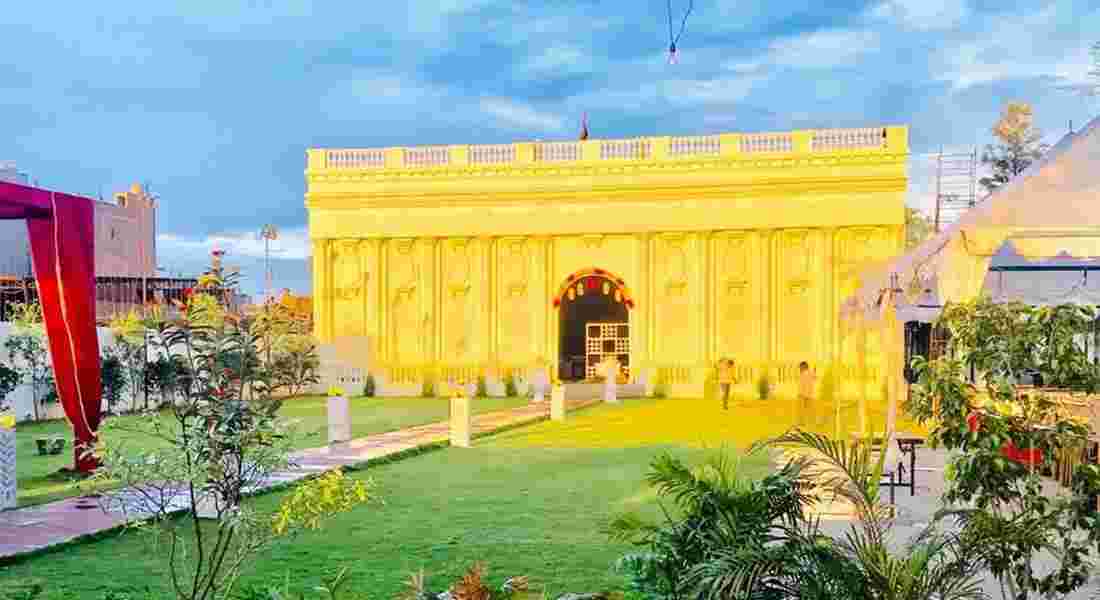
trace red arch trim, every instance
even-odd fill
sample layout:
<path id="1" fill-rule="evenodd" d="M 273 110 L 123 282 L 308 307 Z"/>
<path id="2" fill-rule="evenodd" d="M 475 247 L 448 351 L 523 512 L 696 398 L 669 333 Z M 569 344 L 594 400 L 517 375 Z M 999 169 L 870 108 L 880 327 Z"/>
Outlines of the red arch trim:
<path id="1" fill-rule="evenodd" d="M 603 278 L 616 284 L 622 293 L 623 297 L 623 302 L 629 309 L 633 309 L 635 305 L 633 297 L 625 284 L 623 279 L 608 271 L 599 268 L 589 267 L 575 272 L 569 275 L 562 283 L 553 299 L 553 306 L 556 308 L 560 306 L 561 300 L 567 292 L 569 288 L 576 284 L 582 279 L 593 276 Z"/>

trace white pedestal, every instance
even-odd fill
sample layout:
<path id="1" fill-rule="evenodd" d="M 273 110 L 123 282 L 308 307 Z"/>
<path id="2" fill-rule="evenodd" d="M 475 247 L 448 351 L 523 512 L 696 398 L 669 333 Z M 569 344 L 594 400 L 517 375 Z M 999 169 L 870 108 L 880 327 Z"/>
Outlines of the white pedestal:
<path id="1" fill-rule="evenodd" d="M 552 390 L 551 394 L 550 409 L 551 419 L 555 421 L 564 421 L 566 417 L 565 393 L 564 386 L 555 386 Z"/>
<path id="2" fill-rule="evenodd" d="M 471 436 L 472 432 L 471 419 L 471 407 L 470 398 L 466 397 L 457 397 L 451 399 L 451 405 L 450 442 L 452 446 L 467 448 L 471 446 Z"/>
<path id="3" fill-rule="evenodd" d="M 351 439 L 351 427 L 349 411 L 349 404 L 346 396 L 329 396 L 327 403 L 328 435 L 330 444 L 335 443 L 346 442 Z"/>
<path id="4" fill-rule="evenodd" d="M 17 501 L 16 449 L 16 430 L 0 428 L 0 509 L 15 508 Z"/>
<path id="5" fill-rule="evenodd" d="M 619 402 L 617 395 L 617 385 L 613 384 L 608 384 L 604 386 L 604 402 L 614 404 L 618 404 Z"/>

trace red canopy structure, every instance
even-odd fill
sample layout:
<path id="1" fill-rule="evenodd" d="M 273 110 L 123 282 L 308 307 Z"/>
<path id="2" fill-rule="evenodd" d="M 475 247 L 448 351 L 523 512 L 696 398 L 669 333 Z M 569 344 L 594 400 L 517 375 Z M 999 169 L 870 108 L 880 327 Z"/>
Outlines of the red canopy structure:
<path id="1" fill-rule="evenodd" d="M 65 412 L 74 429 L 74 462 L 77 470 L 87 472 L 96 469 L 97 461 L 92 454 L 101 415 L 101 381 L 99 351 L 95 325 L 94 200 L 87 198 L 0 181 L 0 219 L 26 219 L 34 271 L 58 393 Z"/>

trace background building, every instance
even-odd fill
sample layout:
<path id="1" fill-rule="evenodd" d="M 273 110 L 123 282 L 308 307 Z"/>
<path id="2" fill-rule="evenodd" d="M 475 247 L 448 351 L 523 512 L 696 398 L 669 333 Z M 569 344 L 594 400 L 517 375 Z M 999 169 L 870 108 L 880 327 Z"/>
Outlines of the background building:
<path id="1" fill-rule="evenodd" d="M 345 150 L 315 149 L 308 151 L 306 202 L 312 246 L 315 334 L 347 364 L 374 374 L 384 393 L 415 393 L 424 379 L 525 376 L 544 358 L 563 379 L 584 378 L 607 353 L 617 356 L 634 383 L 663 383 L 669 393 L 698 395 L 712 366 L 721 357 L 736 357 L 741 381 L 756 381 L 765 374 L 778 386 L 793 385 L 800 360 L 847 370 L 850 348 L 840 329 L 838 303 L 854 291 L 865 266 L 896 255 L 903 248 L 908 149 L 906 127 L 486 145 Z"/>
<path id="2" fill-rule="evenodd" d="M 97 317 L 102 321 L 152 302 L 170 303 L 172 299 L 181 299 L 185 289 L 195 286 L 195 279 L 158 277 L 156 240 L 157 222 L 157 199 L 139 184 L 134 184 L 129 190 L 115 193 L 111 202 L 98 201 L 95 205 L 95 257 L 97 284 Z M 22 221 L 0 220 L 0 319 L 7 319 L 10 304 L 36 300 L 26 224 Z M 0 163 L 0 180 L 28 185 L 27 177 L 16 169 L 13 163 Z"/>

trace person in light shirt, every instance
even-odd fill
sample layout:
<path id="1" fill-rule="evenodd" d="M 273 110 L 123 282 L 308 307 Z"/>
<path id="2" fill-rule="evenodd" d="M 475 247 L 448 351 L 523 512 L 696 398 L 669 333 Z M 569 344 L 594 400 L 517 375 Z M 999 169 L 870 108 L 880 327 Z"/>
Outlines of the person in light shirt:
<path id="1" fill-rule="evenodd" d="M 804 361 L 799 364 L 799 379 L 798 390 L 799 412 L 798 420 L 800 425 L 805 425 L 809 423 L 816 380 L 816 372 L 812 370 L 807 362 Z"/>

